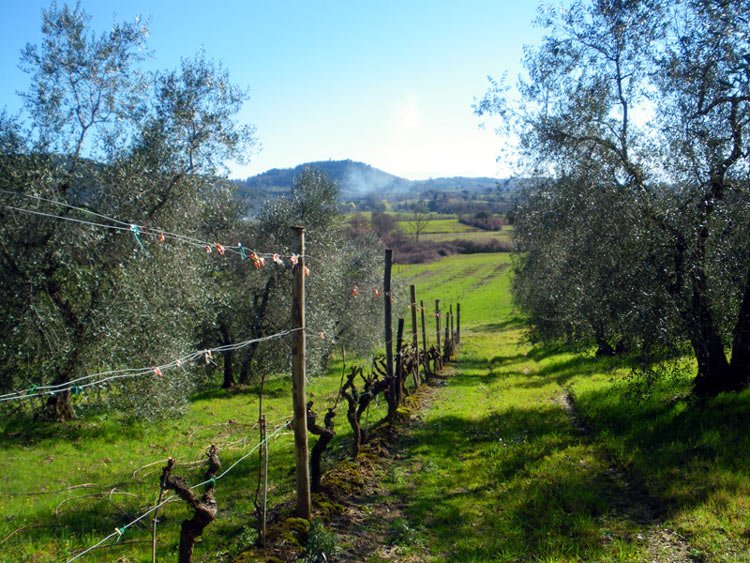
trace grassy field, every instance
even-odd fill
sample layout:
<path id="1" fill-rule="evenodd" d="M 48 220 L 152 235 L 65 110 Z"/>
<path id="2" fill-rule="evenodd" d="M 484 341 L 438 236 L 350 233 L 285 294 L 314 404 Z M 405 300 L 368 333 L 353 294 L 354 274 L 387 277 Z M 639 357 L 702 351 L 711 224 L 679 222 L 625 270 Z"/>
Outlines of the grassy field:
<path id="1" fill-rule="evenodd" d="M 387 214 L 393 217 L 398 222 L 407 222 L 412 220 L 413 216 L 413 212 L 408 212 L 388 211 Z M 444 214 L 431 212 L 427 214 L 429 220 L 452 219 L 457 219 L 456 214 Z M 345 216 L 346 219 L 350 219 L 354 216 L 361 216 L 369 221 L 372 217 L 372 211 L 357 211 L 348 213 Z"/>
<path id="2" fill-rule="evenodd" d="M 505 227 L 500 231 L 490 231 L 474 230 L 461 233 L 459 238 L 455 233 L 426 233 L 423 235 L 425 240 L 430 240 L 436 242 L 442 242 L 451 241 L 460 238 L 466 240 L 471 240 L 477 242 L 489 242 L 495 240 L 506 243 L 512 243 L 512 229 Z"/>
<path id="3" fill-rule="evenodd" d="M 194 397 L 187 416 L 155 423 L 134 422 L 103 413 L 66 424 L 44 424 L 27 420 L 4 423 L 0 451 L 0 562 L 30 561 L 41 562 L 64 561 L 122 527 L 156 503 L 161 471 L 170 455 L 178 461 L 175 473 L 194 483 L 201 482 L 205 466 L 201 460 L 210 443 L 218 446 L 223 468 L 227 468 L 257 444 L 258 387 L 232 391 L 213 390 Z M 257 455 L 251 455 L 216 484 L 219 516 L 208 528 L 196 549 L 198 560 L 231 560 L 254 542 L 254 500 L 257 482 Z M 294 483 L 293 437 L 286 429 L 270 444 L 269 506 L 273 507 L 292 498 Z M 81 561 L 151 561 L 150 517 L 143 522 L 126 530 L 119 542 L 112 541 L 86 555 Z M 175 561 L 179 539 L 179 525 L 190 514 L 184 502 L 176 501 L 159 510 L 159 559 Z M 267 380 L 264 395 L 264 410 L 271 430 L 287 422 L 291 409 L 291 396 L 287 376 Z M 336 398 L 341 367 L 334 361 L 328 376 L 313 379 L 307 388 L 320 412 Z M 334 456 L 350 439 L 351 431 L 344 418 L 337 426 L 338 437 L 332 448 Z M 373 422 L 384 416 L 385 406 L 374 406 L 369 416 Z"/>
<path id="4" fill-rule="evenodd" d="M 485 231 L 478 228 L 460 223 L 455 215 L 429 214 L 426 229 L 420 234 L 420 239 L 438 242 L 452 241 L 458 239 L 467 239 L 479 242 L 486 242 L 492 240 L 511 242 L 512 226 L 505 226 L 499 231 Z M 389 212 L 396 220 L 403 233 L 413 236 L 414 232 L 413 214 L 406 212 Z M 360 212 L 356 214 L 370 220 L 372 212 Z"/>
<path id="5" fill-rule="evenodd" d="M 462 342 L 459 355 L 444 378 L 425 392 L 422 408 L 386 463 L 379 491 L 363 509 L 371 516 L 338 538 L 340 559 L 378 561 L 750 561 L 750 392 L 724 396 L 702 405 L 690 401 L 688 374 L 660 382 L 646 398 L 632 399 L 627 366 L 554 348 L 532 347 L 524 337 L 524 319 L 515 310 L 508 294 L 511 272 L 509 254 L 455 255 L 429 265 L 397 266 L 396 275 L 403 283 L 414 282 L 429 311 L 438 297 L 444 307 L 461 302 Z M 153 424 L 125 422 L 102 411 L 65 425 L 4 421 L 0 449 L 0 561 L 61 561 L 99 541 L 155 504 L 159 474 L 169 455 L 179 460 L 175 473 L 201 482 L 200 460 L 208 444 L 217 444 L 225 469 L 256 444 L 257 387 L 231 392 L 215 390 L 196 396 L 186 417 Z M 196 560 L 231 561 L 251 544 L 257 458 L 252 454 L 216 484 L 220 515 L 207 529 L 196 549 Z M 150 524 L 149 519 L 87 555 L 82 561 L 150 561 Z M 271 507 L 291 500 L 293 481 L 292 436 L 285 430 L 270 446 Z M 175 560 L 180 522 L 189 514 L 183 502 L 168 503 L 159 513 L 159 559 Z M 267 382 L 264 404 L 272 428 L 283 423 L 292 409 L 286 376 Z M 335 399 L 340 370 L 334 361 L 329 375 L 311 380 L 309 390 L 319 413 Z M 337 435 L 327 459 L 345 457 L 351 434 L 342 414 L 337 420 Z M 351 557 L 353 533 L 373 536 L 378 547 Z M 374 422 L 384 415 L 383 401 L 367 419 Z"/>
<path id="6" fill-rule="evenodd" d="M 458 219 L 454 217 L 448 217 L 441 215 L 437 215 L 429 219 L 424 230 L 420 236 L 421 239 L 439 242 L 454 240 L 458 238 L 473 240 L 479 242 L 483 242 L 495 239 L 509 243 L 512 231 L 512 226 L 505 226 L 499 231 L 487 231 L 471 226 L 460 223 Z M 408 218 L 399 220 L 399 225 L 404 233 L 413 235 L 414 231 L 414 223 Z"/>
<path id="7" fill-rule="evenodd" d="M 453 256 L 435 266 L 403 267 L 401 275 L 414 278 L 426 299 L 443 293 L 446 287 L 462 302 L 464 334 L 459 358 L 417 430 L 407 438 L 402 454 L 404 462 L 393 469 L 388 489 L 395 503 L 398 498 L 416 539 L 403 542 L 402 553 L 427 560 L 474 561 L 750 561 L 750 437 L 750 393 L 721 397 L 706 405 L 693 404 L 688 397 L 689 381 L 683 376 L 656 386 L 649 398 L 629 399 L 628 370 L 613 361 L 528 345 L 524 337 L 523 319 L 515 314 L 508 295 L 509 269 L 498 269 L 508 258 Z"/>
<path id="8" fill-rule="evenodd" d="M 479 229 L 459 222 L 457 218 L 446 218 L 442 216 L 436 216 L 436 218 L 431 218 L 427 221 L 423 234 L 453 234 L 479 231 Z M 399 225 L 405 233 L 414 234 L 414 223 L 408 218 L 405 220 L 400 220 Z"/>
<path id="9" fill-rule="evenodd" d="M 444 304 L 461 302 L 462 311 L 462 323 L 476 324 L 476 319 L 487 317 L 507 318 L 512 310 L 512 306 L 508 297 L 508 278 L 505 274 L 510 268 L 510 255 L 506 253 L 498 254 L 478 254 L 449 256 L 436 263 L 413 265 L 396 265 L 396 274 L 405 281 L 415 284 L 418 289 L 417 299 L 424 299 L 426 304 L 440 298 Z"/>

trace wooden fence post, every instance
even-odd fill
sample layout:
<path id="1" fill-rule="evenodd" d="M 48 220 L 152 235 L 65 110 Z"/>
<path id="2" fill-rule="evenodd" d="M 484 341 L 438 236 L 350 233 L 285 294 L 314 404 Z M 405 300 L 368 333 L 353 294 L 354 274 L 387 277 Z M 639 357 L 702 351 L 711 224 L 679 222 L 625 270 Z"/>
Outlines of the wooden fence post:
<path id="1" fill-rule="evenodd" d="M 403 342 L 404 322 L 404 318 L 398 318 L 396 356 L 396 373 L 393 381 L 395 385 L 393 388 L 395 392 L 395 403 L 396 407 L 402 403 L 403 397 L 403 386 L 405 381 L 401 379 L 401 376 L 403 368 Z M 393 414 L 395 419 L 397 407 Z"/>
<path id="2" fill-rule="evenodd" d="M 454 323 L 453 310 L 453 306 L 451 303 L 449 312 L 450 326 L 450 330 L 451 348 L 455 347 L 454 332 Z"/>
<path id="3" fill-rule="evenodd" d="M 441 337 L 441 323 L 440 300 L 436 298 L 435 303 L 436 332 L 437 350 L 438 356 L 442 356 Z M 442 367 L 442 360 L 440 360 L 440 367 Z"/>
<path id="4" fill-rule="evenodd" d="M 451 341 L 449 332 L 450 320 L 450 314 L 448 313 L 445 320 L 444 335 L 444 341 L 443 362 L 447 364 L 450 360 L 452 354 L 450 349 L 451 345 Z"/>
<path id="5" fill-rule="evenodd" d="M 428 377 L 430 372 L 429 367 L 429 359 L 427 356 L 427 347 L 426 332 L 425 311 L 424 302 L 420 299 L 420 311 L 421 321 L 422 341 L 423 345 L 422 348 L 424 357 L 425 379 Z"/>
<path id="6" fill-rule="evenodd" d="M 261 444 L 261 449 L 259 457 L 260 470 L 259 473 L 259 487 L 261 495 L 258 508 L 259 525 L 258 540 L 258 545 L 265 548 L 266 542 L 267 506 L 267 499 L 268 477 L 267 473 L 268 465 L 268 444 L 266 443 L 267 433 L 266 416 L 262 415 L 259 421 Z"/>
<path id="7" fill-rule="evenodd" d="M 385 329 L 386 363 L 386 373 L 388 377 L 394 378 L 394 371 L 392 317 L 392 292 L 391 288 L 392 278 L 392 249 L 385 249 L 384 285 Z"/>
<path id="8" fill-rule="evenodd" d="M 416 287 L 413 283 L 410 287 L 410 298 L 412 330 L 412 343 L 416 356 L 414 377 L 415 387 L 419 387 L 420 383 L 419 364 L 419 353 L 417 319 L 416 290 Z"/>
<path id="9" fill-rule="evenodd" d="M 296 485 L 297 497 L 296 516 L 311 521 L 311 499 L 308 450 L 308 435 L 306 413 L 306 402 L 305 381 L 306 377 L 305 354 L 306 345 L 305 332 L 305 241 L 304 227 L 292 227 L 299 237 L 299 257 L 298 262 L 294 269 L 294 278 L 292 286 L 292 352 L 292 385 L 294 426 L 296 461 Z"/>
<path id="10" fill-rule="evenodd" d="M 390 383 L 390 394 L 388 418 L 391 425 L 395 424 L 395 413 L 397 405 L 397 400 L 396 387 L 394 387 L 395 378 L 394 371 L 392 316 L 392 249 L 385 249 L 384 278 L 384 304 L 386 363 L 386 375 Z"/>
<path id="11" fill-rule="evenodd" d="M 461 320 L 460 309 L 460 303 L 457 303 L 456 308 L 456 340 L 457 344 L 460 344 L 460 324 Z"/>

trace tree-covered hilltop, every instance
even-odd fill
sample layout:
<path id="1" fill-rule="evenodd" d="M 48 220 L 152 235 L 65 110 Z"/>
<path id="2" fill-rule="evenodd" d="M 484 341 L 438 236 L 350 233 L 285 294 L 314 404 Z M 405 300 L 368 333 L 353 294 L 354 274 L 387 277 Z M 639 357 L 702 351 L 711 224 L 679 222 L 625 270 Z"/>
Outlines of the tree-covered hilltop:
<path id="1" fill-rule="evenodd" d="M 365 163 L 347 159 L 309 162 L 298 165 L 293 168 L 272 169 L 238 182 L 240 191 L 249 193 L 258 190 L 272 191 L 277 190 L 288 190 L 291 186 L 294 178 L 307 168 L 314 168 L 319 170 L 332 180 L 339 184 L 342 198 L 352 199 L 364 196 L 375 190 L 387 194 L 396 194 L 418 190 L 495 189 L 498 184 L 508 181 L 485 177 L 465 177 L 433 178 L 422 180 L 409 180 L 389 173 Z"/>
<path id="2" fill-rule="evenodd" d="M 306 168 L 313 168 L 319 170 L 340 186 L 342 198 L 350 198 L 354 196 L 363 195 L 373 190 L 379 190 L 389 192 L 398 192 L 408 190 L 413 182 L 388 173 L 364 163 L 348 160 L 333 160 L 312 162 L 301 164 L 293 168 L 272 169 L 240 182 L 240 192 L 260 189 L 271 191 L 275 189 L 289 190 L 295 177 L 299 176 Z"/>
<path id="3" fill-rule="evenodd" d="M 379 210 L 385 200 L 389 207 L 395 209 L 409 209 L 415 200 L 436 201 L 432 210 L 448 213 L 467 213 L 465 202 L 455 209 L 455 200 L 467 201 L 480 199 L 493 205 L 493 212 L 504 212 L 508 207 L 508 201 L 527 181 L 521 178 L 498 179 L 486 177 L 450 177 L 409 180 L 386 172 L 368 164 L 347 159 L 310 162 L 298 165 L 293 168 L 275 169 L 235 182 L 237 196 L 252 214 L 264 200 L 290 194 L 294 179 L 308 169 L 318 170 L 339 185 L 341 202 L 350 202 L 360 210 Z"/>

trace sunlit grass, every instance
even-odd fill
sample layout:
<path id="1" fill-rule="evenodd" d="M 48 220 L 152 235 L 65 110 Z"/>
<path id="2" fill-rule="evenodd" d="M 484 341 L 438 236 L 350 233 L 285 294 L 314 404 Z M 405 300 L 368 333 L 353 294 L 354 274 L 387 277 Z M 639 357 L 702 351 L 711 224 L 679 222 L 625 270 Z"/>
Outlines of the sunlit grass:
<path id="1" fill-rule="evenodd" d="M 690 368 L 678 379 L 657 384 L 648 398 L 631 399 L 626 377 L 630 370 L 616 361 L 540 347 L 531 347 L 525 339 L 522 318 L 515 314 L 508 296 L 509 269 L 495 270 L 503 256 L 453 256 L 435 265 L 406 267 L 401 273 L 414 279 L 428 299 L 447 291 L 461 301 L 464 331 L 459 359 L 426 416 L 424 425 L 408 440 L 401 477 L 392 479 L 393 497 L 405 499 L 411 527 L 429 530 L 428 550 L 440 561 L 648 561 L 655 560 L 750 561 L 750 392 L 723 396 L 704 406 L 689 401 Z M 566 391 L 575 401 L 578 421 L 575 425 L 565 404 Z"/>
<path id="2" fill-rule="evenodd" d="M 421 421 L 402 440 L 398 458 L 390 462 L 383 493 L 386 501 L 401 507 L 401 515 L 388 525 L 388 540 L 404 558 L 429 556 L 439 561 L 670 561 L 750 561 L 750 392 L 722 396 L 703 405 L 689 400 L 691 366 L 674 380 L 662 380 L 641 400 L 631 399 L 627 364 L 527 343 L 523 317 L 515 310 L 510 296 L 511 260 L 508 254 L 455 255 L 429 265 L 395 266 L 396 277 L 406 285 L 414 282 L 427 310 L 428 335 L 434 334 L 434 299 L 440 299 L 443 310 L 461 303 L 461 351 L 440 385 L 433 388 Z M 257 386 L 235 392 L 212 389 L 194 397 L 186 417 L 152 424 L 128 422 L 102 413 L 63 425 L 5 421 L 0 449 L 0 561 L 59 561 L 92 544 L 141 513 L 157 499 L 159 474 L 168 455 L 178 458 L 177 472 L 198 483 L 203 468 L 184 464 L 200 460 L 208 445 L 217 443 L 225 468 L 257 443 Z M 257 460 L 254 454 L 218 484 L 219 518 L 208 527 L 196 550 L 198 560 L 230 559 L 243 548 L 243 528 L 252 526 Z M 271 444 L 271 507 L 293 498 L 293 440 L 287 432 Z M 86 561 L 149 560 L 150 538 L 148 524 L 129 529 L 117 545 L 90 553 Z M 183 503 L 172 503 L 160 511 L 159 558 L 174 561 L 180 521 L 189 514 Z M 287 375 L 268 380 L 264 405 L 272 427 L 283 422 L 292 410 Z M 336 399 L 341 360 L 333 359 L 328 375 L 310 380 L 309 391 L 319 413 Z M 336 421 L 337 435 L 325 463 L 346 456 L 351 431 L 342 414 Z M 383 401 L 368 418 L 372 423 L 384 415 Z M 410 316 L 401 295 L 395 315 Z M 565 396 L 574 399 L 577 420 L 573 421 Z"/>
<path id="3" fill-rule="evenodd" d="M 258 443 L 258 387 L 234 391 L 212 390 L 195 396 L 185 417 L 153 423 L 127 421 L 113 415 L 104 414 L 64 424 L 44 424 L 22 421 L 5 425 L 0 443 L 0 505 L 3 515 L 0 526 L 0 561 L 61 561 L 97 542 L 147 510 L 157 499 L 160 473 L 170 455 L 178 461 L 175 474 L 187 477 L 193 483 L 201 482 L 205 466 L 199 463 L 210 444 L 217 444 L 224 469 Z M 216 484 L 219 517 L 207 529 L 195 552 L 200 559 L 210 554 L 239 552 L 243 546 L 238 537 L 245 526 L 255 526 L 253 502 L 257 483 L 257 455 L 252 455 Z M 294 483 L 293 437 L 286 430 L 270 444 L 270 507 L 292 498 Z M 87 561 L 112 561 L 125 557 L 137 562 L 150 558 L 150 518 L 144 524 L 128 529 L 120 541 L 86 556 Z M 179 537 L 180 522 L 191 515 L 182 501 L 163 506 L 159 516 L 159 556 L 174 561 Z M 264 395 L 264 411 L 271 430 L 288 420 L 292 409 L 288 378 L 284 375 L 267 380 Z M 322 412 L 335 401 L 340 375 L 339 364 L 334 361 L 328 375 L 311 380 L 308 388 L 317 410 Z M 351 430 L 343 416 L 337 425 L 337 439 L 331 447 L 331 458 L 344 456 Z M 375 422 L 384 416 L 384 405 L 374 406 L 368 420 Z"/>
<path id="4" fill-rule="evenodd" d="M 490 325 L 498 323 L 506 323 L 512 320 L 514 308 L 509 293 L 509 279 L 508 274 L 512 258 L 506 253 L 453 255 L 431 264 L 397 265 L 396 271 L 404 280 L 417 286 L 417 298 L 425 301 L 430 310 L 434 310 L 434 299 L 440 299 L 444 307 L 460 303 L 462 328 L 472 325 Z"/>
<path id="5" fill-rule="evenodd" d="M 436 242 L 444 242 L 458 239 L 469 240 L 479 243 L 484 243 L 494 241 L 494 240 L 508 244 L 512 243 L 512 231 L 504 228 L 502 231 L 488 231 L 478 230 L 466 231 L 458 233 L 454 232 L 432 233 L 428 233 L 424 234 L 424 239 Z"/>
<path id="6" fill-rule="evenodd" d="M 476 232 L 480 230 L 475 227 L 469 226 L 459 222 L 457 218 L 447 218 L 441 215 L 437 215 L 428 219 L 420 236 L 425 236 L 437 234 L 454 233 L 461 233 Z M 412 217 L 407 216 L 399 220 L 399 225 L 405 233 L 413 233 L 415 225 Z"/>

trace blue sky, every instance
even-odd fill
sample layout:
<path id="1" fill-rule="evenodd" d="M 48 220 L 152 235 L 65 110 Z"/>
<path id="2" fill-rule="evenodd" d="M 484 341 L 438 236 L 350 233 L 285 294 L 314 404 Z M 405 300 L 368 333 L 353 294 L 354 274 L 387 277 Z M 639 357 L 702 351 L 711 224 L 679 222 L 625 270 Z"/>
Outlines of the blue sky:
<path id="1" fill-rule="evenodd" d="M 456 175 L 504 177 L 508 172 L 495 163 L 502 141 L 490 130 L 482 130 L 470 106 L 487 90 L 487 75 L 519 75 L 523 43 L 535 43 L 541 33 L 531 25 L 536 11 L 537 0 L 420 0 L 382 1 L 223 0 L 82 0 L 81 5 L 92 17 L 92 24 L 97 31 L 107 30 L 115 14 L 117 20 L 132 20 L 137 14 L 150 19 L 149 45 L 155 55 L 150 64 L 155 68 L 171 68 L 203 48 L 208 58 L 221 61 L 235 82 L 250 88 L 251 98 L 241 114 L 241 121 L 256 125 L 260 147 L 248 166 L 231 166 L 231 177 L 244 177 L 277 167 L 290 167 L 307 161 L 351 158 L 411 179 Z M 28 79 L 18 68 L 19 53 L 26 43 L 39 42 L 41 12 L 50 2 L 33 0 L 1 0 L 0 106 L 14 112 L 20 105 L 15 91 L 27 89 Z"/>

